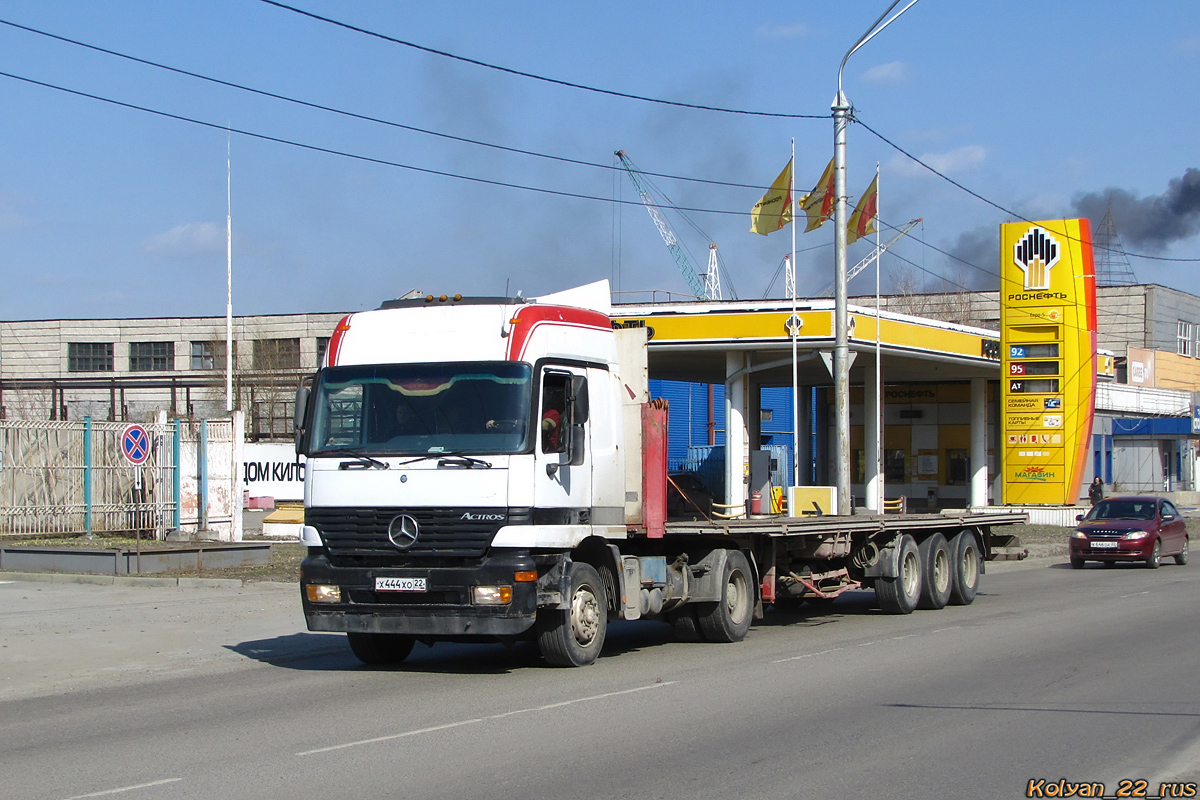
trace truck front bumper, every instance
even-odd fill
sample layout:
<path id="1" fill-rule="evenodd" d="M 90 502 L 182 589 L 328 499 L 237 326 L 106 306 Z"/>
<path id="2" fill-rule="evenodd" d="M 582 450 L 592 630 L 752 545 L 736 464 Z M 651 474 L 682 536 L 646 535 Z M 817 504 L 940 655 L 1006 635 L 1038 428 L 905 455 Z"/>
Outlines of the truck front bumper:
<path id="1" fill-rule="evenodd" d="M 534 560 L 526 553 L 504 553 L 484 557 L 469 567 L 340 567 L 332 565 L 323 551 L 314 551 L 301 566 L 301 597 L 308 630 L 320 631 L 402 634 L 433 638 L 508 637 L 521 635 L 532 627 L 536 615 L 538 588 L 535 582 L 515 582 L 514 572 L 537 570 Z M 376 592 L 376 577 L 397 578 L 425 578 L 426 590 L 422 592 Z M 501 605 L 475 605 L 472 600 L 476 586 L 512 586 L 511 602 Z M 335 603 L 311 602 L 305 588 L 310 585 L 338 586 L 342 599 Z"/>

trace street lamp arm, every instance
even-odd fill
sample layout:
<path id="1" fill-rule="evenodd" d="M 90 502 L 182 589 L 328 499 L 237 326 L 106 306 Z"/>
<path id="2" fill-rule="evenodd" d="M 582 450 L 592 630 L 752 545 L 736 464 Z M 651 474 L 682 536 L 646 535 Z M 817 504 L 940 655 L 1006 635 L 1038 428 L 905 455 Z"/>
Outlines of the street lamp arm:
<path id="1" fill-rule="evenodd" d="M 894 0 L 891 4 L 848 51 L 842 60 L 838 73 L 838 97 L 843 98 L 842 87 L 842 73 L 847 62 L 851 55 L 864 45 L 914 5 L 919 0 L 911 0 L 906 6 L 885 22 L 882 21 L 902 0 Z"/>

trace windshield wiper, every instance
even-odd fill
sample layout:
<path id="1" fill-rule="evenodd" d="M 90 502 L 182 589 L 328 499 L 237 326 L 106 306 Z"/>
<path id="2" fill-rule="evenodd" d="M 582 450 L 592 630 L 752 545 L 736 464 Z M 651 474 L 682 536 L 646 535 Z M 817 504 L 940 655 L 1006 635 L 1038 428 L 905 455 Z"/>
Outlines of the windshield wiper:
<path id="1" fill-rule="evenodd" d="M 489 462 L 484 460 L 458 454 L 448 454 L 439 459 L 438 464 L 438 468 L 446 468 L 450 467 L 471 469 L 476 468 L 490 469 L 493 465 Z"/>
<path id="2" fill-rule="evenodd" d="M 357 460 L 357 464 L 361 467 L 366 467 L 378 469 L 389 469 L 390 465 L 384 462 L 361 453 L 352 448 L 345 447 L 319 451 L 320 454 L 333 454 L 349 456 Z M 344 462 L 339 465 L 339 469 L 345 470 L 354 465 L 350 462 Z"/>

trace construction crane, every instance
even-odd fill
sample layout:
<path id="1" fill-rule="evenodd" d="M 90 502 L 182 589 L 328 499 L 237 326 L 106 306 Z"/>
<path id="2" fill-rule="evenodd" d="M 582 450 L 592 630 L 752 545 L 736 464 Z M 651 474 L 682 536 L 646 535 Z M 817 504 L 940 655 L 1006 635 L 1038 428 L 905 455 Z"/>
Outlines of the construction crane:
<path id="1" fill-rule="evenodd" d="M 866 257 L 849 269 L 846 277 L 847 283 L 877 259 L 891 246 L 901 239 L 914 227 L 923 221 L 923 217 L 910 221 L 888 241 L 875 249 Z M 834 292 L 834 286 L 830 283 L 819 296 L 830 297 Z"/>
<path id="2" fill-rule="evenodd" d="M 624 150 L 617 150 L 615 154 L 631 178 L 640 197 L 682 274 L 695 296 L 702 299 L 715 300 L 722 299 L 717 257 L 716 244 L 710 243 L 708 271 L 703 282 L 694 269 L 679 243 L 678 239 L 642 180 L 637 169 L 629 159 Z"/>

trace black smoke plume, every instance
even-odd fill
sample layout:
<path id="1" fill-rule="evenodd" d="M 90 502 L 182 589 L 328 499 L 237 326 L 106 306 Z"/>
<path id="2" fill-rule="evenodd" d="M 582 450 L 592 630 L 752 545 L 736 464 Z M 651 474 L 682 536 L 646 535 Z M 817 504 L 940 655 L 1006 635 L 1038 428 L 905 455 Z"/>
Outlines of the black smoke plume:
<path id="1" fill-rule="evenodd" d="M 1101 222 L 1111 202 L 1114 225 L 1124 244 L 1160 251 L 1173 242 L 1190 237 L 1200 231 L 1200 169 L 1188 168 L 1182 177 L 1171 179 L 1165 192 L 1159 195 L 1140 198 L 1122 189 L 1112 188 L 1075 197 L 1072 202 L 1075 212 L 1090 219 L 1094 228 Z"/>

